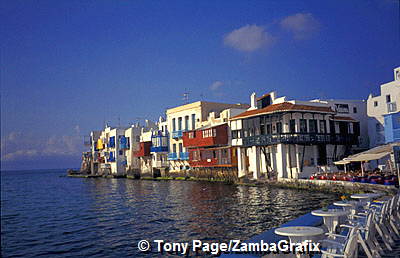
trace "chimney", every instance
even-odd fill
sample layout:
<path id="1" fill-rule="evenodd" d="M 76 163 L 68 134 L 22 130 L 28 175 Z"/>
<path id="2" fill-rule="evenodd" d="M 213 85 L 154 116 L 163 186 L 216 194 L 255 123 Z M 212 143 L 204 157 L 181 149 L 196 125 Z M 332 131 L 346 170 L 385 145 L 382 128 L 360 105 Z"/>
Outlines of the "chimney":
<path id="1" fill-rule="evenodd" d="M 257 109 L 256 102 L 256 94 L 257 93 L 253 92 L 250 97 L 251 107 L 250 106 L 249 110 Z"/>
<path id="2" fill-rule="evenodd" d="M 271 104 L 274 104 L 274 100 L 276 99 L 276 94 L 277 96 L 276 91 L 272 91 L 274 92 L 270 92 Z"/>

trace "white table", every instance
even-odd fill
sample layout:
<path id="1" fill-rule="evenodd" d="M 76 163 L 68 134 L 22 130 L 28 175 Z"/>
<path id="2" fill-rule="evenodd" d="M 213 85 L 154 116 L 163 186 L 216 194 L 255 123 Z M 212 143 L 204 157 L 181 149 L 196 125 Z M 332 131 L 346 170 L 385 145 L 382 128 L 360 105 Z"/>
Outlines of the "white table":
<path id="1" fill-rule="evenodd" d="M 371 199 L 380 197 L 383 194 L 375 193 L 367 193 L 365 194 L 354 194 L 350 196 L 351 198 L 356 199 L 360 201 L 370 201 Z"/>
<path id="2" fill-rule="evenodd" d="M 365 206 L 369 202 L 373 199 L 381 196 L 381 194 L 377 193 L 368 193 L 364 194 L 354 194 L 350 196 L 353 200 L 354 199 L 358 200 L 358 205 L 357 203 L 356 210 L 357 210 Z"/>
<path id="3" fill-rule="evenodd" d="M 355 214 L 357 205 L 357 202 L 353 201 L 339 201 L 332 203 L 336 206 L 342 207 L 344 210 L 348 210 L 349 211 L 353 214 Z"/>
<path id="4" fill-rule="evenodd" d="M 310 240 L 315 242 L 319 240 L 319 236 L 323 234 L 324 232 L 321 228 L 308 226 L 291 226 L 289 227 L 284 227 L 275 229 L 275 234 L 289 237 L 290 242 L 295 243 L 300 243 L 306 240 Z M 295 255 L 298 257 L 304 256 L 298 253 Z"/>
<path id="5" fill-rule="evenodd" d="M 335 233 L 336 228 L 339 223 L 339 217 L 344 216 L 350 214 L 350 211 L 341 209 L 330 209 L 326 211 L 322 210 L 316 210 L 311 212 L 311 214 L 315 216 L 319 216 L 323 217 L 324 223 L 330 233 Z"/>

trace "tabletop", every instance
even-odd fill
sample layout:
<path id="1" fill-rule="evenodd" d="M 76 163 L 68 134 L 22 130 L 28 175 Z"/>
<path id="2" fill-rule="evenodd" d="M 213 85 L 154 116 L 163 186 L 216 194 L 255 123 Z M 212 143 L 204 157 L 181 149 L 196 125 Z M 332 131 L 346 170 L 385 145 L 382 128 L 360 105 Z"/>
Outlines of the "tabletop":
<path id="1" fill-rule="evenodd" d="M 337 206 L 346 207 L 351 207 L 356 205 L 356 202 L 352 201 L 345 201 L 347 202 L 342 201 L 339 201 L 332 203 Z"/>
<path id="2" fill-rule="evenodd" d="M 356 199 L 366 199 L 375 198 L 380 196 L 380 194 L 374 193 L 368 193 L 364 194 L 355 194 L 351 195 L 351 198 Z"/>
<path id="3" fill-rule="evenodd" d="M 349 211 L 340 209 L 330 209 L 326 211 L 325 211 L 321 209 L 319 210 L 315 210 L 311 212 L 311 214 L 316 216 L 331 217 L 337 217 L 347 215 L 350 213 Z"/>
<path id="4" fill-rule="evenodd" d="M 295 237 L 298 236 L 315 236 L 320 235 L 324 233 L 323 229 L 317 227 L 303 226 L 293 226 L 289 227 L 284 227 L 275 229 L 275 233 L 278 235 L 286 236 L 290 237 L 291 236 Z"/>

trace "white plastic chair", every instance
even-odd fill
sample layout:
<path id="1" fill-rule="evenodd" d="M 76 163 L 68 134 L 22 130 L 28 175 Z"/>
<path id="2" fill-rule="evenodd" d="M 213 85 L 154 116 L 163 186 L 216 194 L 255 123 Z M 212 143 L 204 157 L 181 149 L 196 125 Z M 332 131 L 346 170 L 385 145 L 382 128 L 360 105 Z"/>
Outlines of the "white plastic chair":
<path id="1" fill-rule="evenodd" d="M 356 227 L 351 230 L 349 235 L 345 242 L 343 243 L 331 240 L 322 240 L 323 247 L 325 243 L 326 247 L 321 250 L 322 254 L 322 258 L 340 257 L 349 258 L 358 257 L 358 243 L 357 238 L 358 240 L 359 234 L 358 227 Z"/>

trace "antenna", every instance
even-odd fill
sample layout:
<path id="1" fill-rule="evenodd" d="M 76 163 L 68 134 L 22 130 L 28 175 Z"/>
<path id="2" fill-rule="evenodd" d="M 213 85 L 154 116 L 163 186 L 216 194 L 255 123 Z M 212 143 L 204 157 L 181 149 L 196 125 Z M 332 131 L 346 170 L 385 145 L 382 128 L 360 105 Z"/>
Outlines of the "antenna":
<path id="1" fill-rule="evenodd" d="M 182 97 L 184 104 L 188 104 L 189 100 L 189 93 L 185 87 L 185 92 L 183 94 L 183 99 Z"/>

